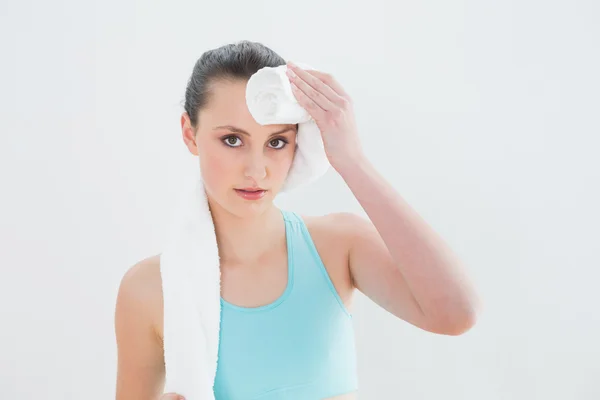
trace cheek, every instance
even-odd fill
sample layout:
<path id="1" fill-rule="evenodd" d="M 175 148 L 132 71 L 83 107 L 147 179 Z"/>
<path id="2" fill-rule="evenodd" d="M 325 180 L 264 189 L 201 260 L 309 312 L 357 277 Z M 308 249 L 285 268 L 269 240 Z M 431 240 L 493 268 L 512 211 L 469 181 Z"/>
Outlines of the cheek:
<path id="1" fill-rule="evenodd" d="M 232 166 L 230 158 L 220 149 L 217 147 L 214 146 L 210 147 L 204 147 L 202 151 L 199 152 L 201 173 L 205 184 L 213 189 L 218 191 L 220 187 L 225 185 L 229 182 L 228 175 L 232 175 Z"/>
<path id="2" fill-rule="evenodd" d="M 276 166 L 275 170 L 278 176 L 284 178 L 286 177 L 293 162 L 295 151 L 295 146 L 287 146 L 285 150 L 278 152 L 277 156 L 275 159 Z"/>

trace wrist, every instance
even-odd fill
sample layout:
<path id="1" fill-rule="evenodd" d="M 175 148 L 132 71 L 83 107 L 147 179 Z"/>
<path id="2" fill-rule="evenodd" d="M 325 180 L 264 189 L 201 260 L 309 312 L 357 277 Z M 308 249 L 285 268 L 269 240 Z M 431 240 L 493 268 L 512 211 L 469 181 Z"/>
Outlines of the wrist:
<path id="1" fill-rule="evenodd" d="M 356 152 L 352 154 L 342 157 L 335 159 L 331 162 L 332 167 L 344 178 L 347 174 L 351 174 L 355 171 L 359 170 L 364 169 L 369 165 L 369 161 L 365 154 L 361 152 Z"/>

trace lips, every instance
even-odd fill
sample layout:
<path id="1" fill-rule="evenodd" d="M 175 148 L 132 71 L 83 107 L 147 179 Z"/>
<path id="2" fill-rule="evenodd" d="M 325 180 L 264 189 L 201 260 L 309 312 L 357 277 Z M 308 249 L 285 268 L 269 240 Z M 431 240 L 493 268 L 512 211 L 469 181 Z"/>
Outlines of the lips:
<path id="1" fill-rule="evenodd" d="M 236 193 L 242 197 L 247 200 L 256 200 L 261 198 L 265 195 L 266 191 L 266 190 L 259 188 L 246 188 L 244 189 L 235 189 Z"/>

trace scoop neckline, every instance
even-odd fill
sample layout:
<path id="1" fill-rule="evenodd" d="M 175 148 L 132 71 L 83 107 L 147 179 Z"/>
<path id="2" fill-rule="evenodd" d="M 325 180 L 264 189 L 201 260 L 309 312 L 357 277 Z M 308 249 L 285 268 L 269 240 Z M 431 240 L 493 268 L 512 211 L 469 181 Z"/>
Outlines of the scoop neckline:
<path id="1" fill-rule="evenodd" d="M 247 307 L 234 304 L 226 300 L 220 295 L 220 301 L 222 306 L 241 312 L 255 312 L 266 311 L 275 308 L 285 301 L 292 291 L 294 280 L 293 250 L 291 230 L 289 226 L 290 222 L 284 210 L 279 210 L 282 214 L 285 226 L 285 233 L 287 253 L 287 271 L 288 275 L 286 287 L 283 293 L 276 299 L 270 303 L 255 307 Z"/>

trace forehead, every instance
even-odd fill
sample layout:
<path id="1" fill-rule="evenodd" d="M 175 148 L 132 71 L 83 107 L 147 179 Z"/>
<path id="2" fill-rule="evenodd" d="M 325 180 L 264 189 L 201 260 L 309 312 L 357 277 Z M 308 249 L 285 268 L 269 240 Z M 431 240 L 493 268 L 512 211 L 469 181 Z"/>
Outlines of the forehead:
<path id="1" fill-rule="evenodd" d="M 200 120 L 215 122 L 217 124 L 233 124 L 235 123 L 254 124 L 258 125 L 253 118 L 248 109 L 245 98 L 246 80 L 220 80 L 211 83 L 210 94 L 208 102 L 204 108 L 200 111 Z"/>
<path id="2" fill-rule="evenodd" d="M 206 105 L 200 112 L 199 117 L 200 125 L 210 129 L 217 126 L 232 125 L 250 132 L 267 135 L 277 130 L 288 126 L 288 124 L 261 125 L 254 120 L 247 106 L 245 96 L 247 81 L 242 79 L 236 80 L 222 80 L 216 81 L 211 84 L 210 96 Z"/>

